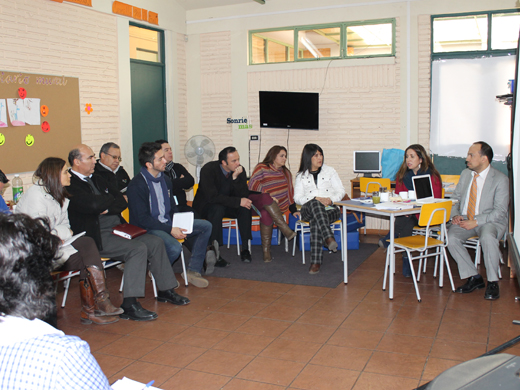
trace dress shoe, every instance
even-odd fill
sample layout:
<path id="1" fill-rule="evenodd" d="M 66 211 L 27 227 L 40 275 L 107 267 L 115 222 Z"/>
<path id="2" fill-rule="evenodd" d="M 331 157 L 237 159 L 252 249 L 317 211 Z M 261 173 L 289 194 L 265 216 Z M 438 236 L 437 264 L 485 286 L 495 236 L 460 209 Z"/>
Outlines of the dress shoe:
<path id="1" fill-rule="evenodd" d="M 205 258 L 205 274 L 209 274 L 213 273 L 215 265 L 217 261 L 216 253 L 213 245 L 210 245 L 207 249 L 206 255 Z"/>
<path id="2" fill-rule="evenodd" d="M 216 267 L 224 268 L 230 266 L 231 264 L 221 257 L 219 257 L 215 264 L 215 268 Z"/>
<path id="3" fill-rule="evenodd" d="M 180 295 L 173 291 L 173 289 L 168 289 L 170 290 L 158 291 L 157 295 L 156 300 L 160 302 L 168 302 L 178 306 L 186 305 L 190 303 L 189 299 Z"/>
<path id="4" fill-rule="evenodd" d="M 207 288 L 209 284 L 208 280 L 202 277 L 200 273 L 194 271 L 188 270 L 187 271 L 187 278 L 188 282 L 196 287 L 203 288 Z M 184 273 L 181 273 L 182 277 L 184 278 Z"/>
<path id="5" fill-rule="evenodd" d="M 319 273 L 321 265 L 322 264 L 314 263 L 310 266 L 309 270 L 309 274 L 315 274 Z"/>
<path id="6" fill-rule="evenodd" d="M 499 290 L 499 286 L 497 282 L 490 282 L 488 281 L 487 287 L 485 293 L 484 298 L 488 300 L 495 300 L 499 298 L 500 297 Z"/>
<path id="7" fill-rule="evenodd" d="M 338 245 L 334 238 L 335 237 L 330 237 L 325 240 L 325 246 L 331 251 L 335 253 L 336 252 L 337 252 Z"/>
<path id="8" fill-rule="evenodd" d="M 470 277 L 465 284 L 459 287 L 455 290 L 455 292 L 460 293 L 468 293 L 472 292 L 477 289 L 485 288 L 485 284 L 483 279 L 480 275 L 476 275 L 471 277 Z M 498 290 L 498 285 L 497 287 L 497 292 Z"/>
<path id="9" fill-rule="evenodd" d="M 242 250 L 240 256 L 241 256 L 241 260 L 246 263 L 250 263 L 252 260 L 251 255 L 249 251 L 250 250 L 244 249 L 246 250 Z"/>
<path id="10" fill-rule="evenodd" d="M 119 315 L 120 319 L 139 321 L 149 321 L 154 320 L 159 316 L 155 312 L 144 309 L 139 302 L 137 302 L 128 307 L 120 307 L 125 311 Z"/>

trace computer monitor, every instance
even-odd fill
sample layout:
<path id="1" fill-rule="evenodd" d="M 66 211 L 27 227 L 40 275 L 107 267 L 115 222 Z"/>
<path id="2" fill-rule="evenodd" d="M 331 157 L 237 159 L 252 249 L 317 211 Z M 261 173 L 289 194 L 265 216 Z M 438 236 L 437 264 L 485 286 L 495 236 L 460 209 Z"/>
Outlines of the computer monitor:
<path id="1" fill-rule="evenodd" d="M 380 151 L 353 151 L 353 169 L 354 173 L 363 173 L 365 177 L 372 177 L 373 173 L 381 173 L 381 155 Z"/>

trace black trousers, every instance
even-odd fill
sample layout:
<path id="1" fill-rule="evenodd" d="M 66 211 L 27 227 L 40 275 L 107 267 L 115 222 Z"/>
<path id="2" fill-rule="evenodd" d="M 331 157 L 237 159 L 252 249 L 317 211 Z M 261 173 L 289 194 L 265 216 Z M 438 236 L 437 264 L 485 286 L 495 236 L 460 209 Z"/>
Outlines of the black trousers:
<path id="1" fill-rule="evenodd" d="M 61 270 L 67 271 L 80 270 L 80 279 L 83 279 L 87 278 L 85 268 L 94 265 L 103 270 L 103 265 L 100 259 L 100 255 L 94 240 L 89 237 L 83 236 L 73 241 L 72 246 L 78 251 L 69 257 L 62 267 Z"/>
<path id="2" fill-rule="evenodd" d="M 224 218 L 233 218 L 238 220 L 238 226 L 243 245 L 243 248 L 247 248 L 247 241 L 252 238 L 251 229 L 252 217 L 251 210 L 244 207 L 234 208 L 230 208 L 220 205 L 211 204 L 207 206 L 203 213 L 202 217 L 207 220 L 212 224 L 212 231 L 209 244 L 213 243 L 214 239 L 218 241 L 219 245 L 223 245 L 222 220 Z"/>

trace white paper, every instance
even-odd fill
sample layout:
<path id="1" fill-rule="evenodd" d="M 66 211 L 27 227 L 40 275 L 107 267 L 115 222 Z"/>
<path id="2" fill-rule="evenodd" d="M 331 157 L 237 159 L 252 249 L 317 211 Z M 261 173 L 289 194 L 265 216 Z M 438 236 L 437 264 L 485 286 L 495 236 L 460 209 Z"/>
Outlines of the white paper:
<path id="1" fill-rule="evenodd" d="M 6 127 L 8 126 L 7 121 L 7 111 L 6 100 L 4 99 L 0 99 L 0 127 Z"/>
<path id="2" fill-rule="evenodd" d="M 161 389 L 153 386 L 148 387 L 144 387 L 147 385 L 146 384 L 132 380 L 126 377 L 124 377 L 121 379 L 116 381 L 111 387 L 114 390 L 135 390 L 152 389 L 156 389 L 160 390 Z"/>
<path id="3" fill-rule="evenodd" d="M 182 233 L 187 234 L 191 234 L 193 231 L 194 213 L 192 212 L 182 212 L 178 213 L 175 213 L 173 216 L 172 227 L 177 227 L 182 229 L 186 229 L 187 230 Z"/>
<path id="4" fill-rule="evenodd" d="M 86 232 L 84 231 L 80 233 L 73 236 L 67 240 L 62 244 L 62 247 L 69 245 L 70 245 L 78 238 L 84 235 L 85 235 Z"/>
<path id="5" fill-rule="evenodd" d="M 31 125 L 40 125 L 40 98 L 25 98 L 24 101 L 25 116 L 25 120 L 26 124 Z"/>
<path id="6" fill-rule="evenodd" d="M 376 209 L 381 210 L 402 210 L 411 209 L 415 208 L 413 203 L 393 202 L 386 202 L 384 203 L 375 204 Z M 418 208 L 418 212 L 420 211 Z"/>
<path id="7" fill-rule="evenodd" d="M 14 126 L 25 126 L 25 109 L 23 99 L 16 98 L 14 99 L 7 99 L 7 104 L 9 115 L 10 122 Z"/>

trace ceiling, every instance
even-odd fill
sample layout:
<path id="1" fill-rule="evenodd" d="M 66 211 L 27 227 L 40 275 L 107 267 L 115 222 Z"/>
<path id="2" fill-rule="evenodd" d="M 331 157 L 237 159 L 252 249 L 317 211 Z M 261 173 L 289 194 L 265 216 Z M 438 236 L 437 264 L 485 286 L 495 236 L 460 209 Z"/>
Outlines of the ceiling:
<path id="1" fill-rule="evenodd" d="M 180 4 L 186 11 L 191 10 L 223 6 L 245 4 L 257 4 L 260 8 L 261 4 L 257 3 L 253 0 L 176 0 L 176 2 Z"/>

